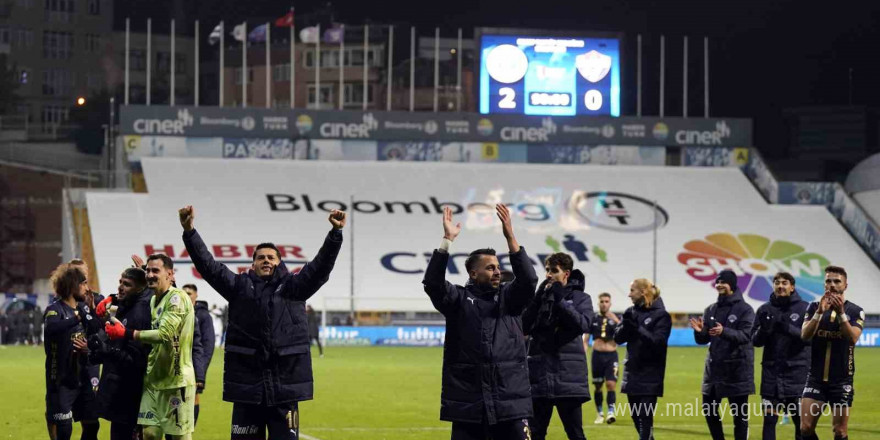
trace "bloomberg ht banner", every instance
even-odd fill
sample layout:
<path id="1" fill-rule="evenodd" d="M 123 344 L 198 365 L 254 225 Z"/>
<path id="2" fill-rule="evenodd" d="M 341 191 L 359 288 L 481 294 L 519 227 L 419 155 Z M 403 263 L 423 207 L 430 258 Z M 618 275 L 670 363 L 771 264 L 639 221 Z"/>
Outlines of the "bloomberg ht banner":
<path id="1" fill-rule="evenodd" d="M 738 168 L 720 168 L 497 164 L 490 167 L 480 164 L 428 162 L 346 162 L 144 158 L 142 163 L 149 194 L 88 194 L 88 212 L 101 286 L 112 289 L 132 253 L 166 252 L 175 259 L 178 284 L 194 282 L 210 296 L 210 288 L 197 275 L 183 246 L 176 209 L 189 204 L 195 206 L 195 224 L 213 255 L 236 271 L 248 270 L 255 245 L 268 240 L 277 243 L 287 264 L 293 271 L 314 257 L 329 230 L 328 211 L 341 208 L 350 213 L 343 247 L 329 281 L 313 300 L 316 309 L 348 310 L 353 301 L 357 310 L 434 310 L 421 285 L 427 262 L 443 236 L 441 211 L 448 205 L 464 228 L 453 244 L 446 279 L 463 286 L 469 278 L 463 265 L 468 253 L 476 248 L 495 247 L 504 270 L 509 268 L 506 245 L 493 205 L 502 202 L 511 208 L 516 236 L 532 258 L 535 270 L 543 277 L 543 259 L 554 252 L 567 252 L 587 277 L 587 291 L 597 297 L 600 292 L 611 292 L 615 307 L 625 308 L 630 284 L 635 278 L 655 278 L 670 311 L 698 313 L 717 298 L 712 283 L 722 269 L 734 270 L 747 300 L 755 307 L 768 300 L 772 290 L 772 275 L 781 269 L 793 273 L 802 296 L 810 301 L 823 293 L 823 267 L 831 263 L 846 267 L 850 274 L 848 298 L 872 313 L 880 312 L 880 301 L 874 291 L 880 283 L 880 271 L 823 206 L 769 205 Z"/>
<path id="2" fill-rule="evenodd" d="M 244 138 L 333 139 L 388 141 L 495 142 L 517 142 L 535 144 L 678 146 L 716 146 L 747 147 L 752 145 L 752 121 L 745 119 L 729 119 L 581 116 L 532 116 L 513 114 L 444 113 L 363 111 L 316 111 L 293 109 L 272 109 L 217 107 L 122 106 L 120 118 L 120 133 L 124 135 Z"/>

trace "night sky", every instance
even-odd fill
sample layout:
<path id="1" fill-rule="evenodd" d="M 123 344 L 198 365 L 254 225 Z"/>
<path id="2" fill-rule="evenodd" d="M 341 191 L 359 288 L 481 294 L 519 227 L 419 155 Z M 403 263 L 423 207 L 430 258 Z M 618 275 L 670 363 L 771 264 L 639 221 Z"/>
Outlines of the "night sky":
<path id="1" fill-rule="evenodd" d="M 754 118 L 757 146 L 771 158 L 784 153 L 787 136 L 782 121 L 783 108 L 818 105 L 848 105 L 852 75 L 852 104 L 874 107 L 880 100 L 880 2 L 868 1 L 819 2 L 800 0 L 731 1 L 725 0 L 543 0 L 534 2 L 512 1 L 335 1 L 332 5 L 336 21 L 352 24 L 373 23 L 419 26 L 428 36 L 436 25 L 445 36 L 452 37 L 459 26 L 469 37 L 474 27 L 514 27 L 584 31 L 617 31 L 625 33 L 624 114 L 635 114 L 635 35 L 643 34 L 643 115 L 657 115 L 659 107 L 659 35 L 666 35 L 667 65 L 666 116 L 682 115 L 682 36 L 690 35 L 689 114 L 702 116 L 702 36 L 710 37 L 711 116 Z M 213 24 L 220 20 L 240 21 L 242 16 L 252 18 L 254 23 L 283 15 L 291 4 L 284 1 L 254 0 L 181 0 L 176 8 L 173 0 L 117 1 L 117 18 L 154 16 L 154 24 L 176 12 L 177 16 Z M 326 1 L 297 1 L 297 27 L 313 24 Z M 202 25 L 206 33 L 214 26 Z"/>

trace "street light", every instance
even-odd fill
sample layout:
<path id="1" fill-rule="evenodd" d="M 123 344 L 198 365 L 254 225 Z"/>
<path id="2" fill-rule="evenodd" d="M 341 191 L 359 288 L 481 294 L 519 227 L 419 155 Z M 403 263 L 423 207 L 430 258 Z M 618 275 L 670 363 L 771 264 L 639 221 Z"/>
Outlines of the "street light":
<path id="1" fill-rule="evenodd" d="M 86 99 L 83 97 L 81 96 L 77 98 L 76 101 L 77 106 L 84 106 L 86 102 Z"/>

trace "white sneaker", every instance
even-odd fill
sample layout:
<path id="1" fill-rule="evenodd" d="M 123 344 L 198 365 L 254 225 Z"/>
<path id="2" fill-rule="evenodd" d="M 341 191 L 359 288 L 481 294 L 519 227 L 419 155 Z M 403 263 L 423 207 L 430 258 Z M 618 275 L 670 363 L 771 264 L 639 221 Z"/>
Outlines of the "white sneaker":
<path id="1" fill-rule="evenodd" d="M 602 413 L 599 413 L 597 417 L 594 422 L 594 424 L 603 424 L 605 423 L 605 419 Z"/>
<path id="2" fill-rule="evenodd" d="M 613 413 L 609 412 L 608 414 L 605 422 L 608 424 L 612 424 L 616 422 L 616 419 Z"/>

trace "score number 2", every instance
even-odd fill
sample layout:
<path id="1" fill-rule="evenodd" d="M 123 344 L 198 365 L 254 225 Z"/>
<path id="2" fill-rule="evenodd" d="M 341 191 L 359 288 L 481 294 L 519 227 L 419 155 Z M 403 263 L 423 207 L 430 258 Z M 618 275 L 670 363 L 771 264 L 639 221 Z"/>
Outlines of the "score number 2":
<path id="1" fill-rule="evenodd" d="M 514 89 L 509 87 L 503 87 L 499 89 L 499 93 L 502 97 L 498 104 L 498 108 L 509 109 L 516 109 L 516 100 L 515 102 L 516 93 Z"/>

